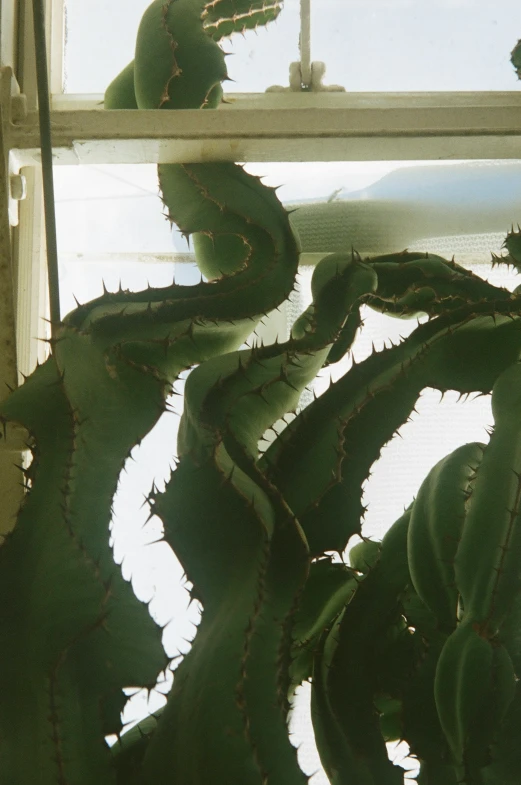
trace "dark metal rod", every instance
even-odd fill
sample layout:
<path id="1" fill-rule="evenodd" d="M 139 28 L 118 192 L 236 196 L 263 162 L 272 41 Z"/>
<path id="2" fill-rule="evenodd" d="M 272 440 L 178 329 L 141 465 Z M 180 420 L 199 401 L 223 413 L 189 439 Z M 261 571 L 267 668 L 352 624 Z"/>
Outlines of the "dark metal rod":
<path id="1" fill-rule="evenodd" d="M 47 265 L 50 311 L 51 333 L 53 337 L 61 320 L 60 315 L 60 307 L 58 261 L 53 173 L 49 91 L 46 44 L 44 4 L 44 0 L 33 0 L 33 12 L 37 81 L 40 132 L 45 224 L 47 255 Z"/>

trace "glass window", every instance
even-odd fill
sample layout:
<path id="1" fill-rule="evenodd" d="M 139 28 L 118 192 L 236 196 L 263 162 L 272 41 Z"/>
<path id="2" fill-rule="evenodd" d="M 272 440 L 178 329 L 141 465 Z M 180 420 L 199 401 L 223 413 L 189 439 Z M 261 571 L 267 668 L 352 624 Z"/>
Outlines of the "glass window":
<path id="1" fill-rule="evenodd" d="M 64 91 L 70 93 L 103 93 L 110 82 L 134 57 L 135 40 L 139 22 L 144 11 L 149 4 L 149 0 L 127 0 L 123 14 L 121 6 L 109 4 L 103 0 L 66 0 L 66 35 Z M 275 22 L 257 31 L 247 31 L 244 36 L 238 35 L 224 41 L 223 50 L 230 53 L 227 62 L 229 76 L 233 81 L 225 86 L 229 92 L 263 92 L 268 85 L 287 81 L 290 62 L 298 60 L 298 40 L 300 20 L 298 0 L 286 0 L 283 11 Z"/>
<path id="2" fill-rule="evenodd" d="M 521 8 L 515 0 L 433 0 L 428 3 L 406 0 L 311 0 L 312 60 L 323 60 L 327 65 L 326 83 L 340 83 L 349 91 L 476 91 L 513 90 L 517 88 L 516 76 L 509 61 L 509 54 L 516 43 L 521 25 Z"/>
<path id="3" fill-rule="evenodd" d="M 349 91 L 487 91 L 516 89 L 516 78 L 508 57 L 517 40 L 517 32 L 521 27 L 521 8 L 514 0 L 435 0 L 426 4 L 411 0 L 311 0 L 311 60 L 326 62 L 325 84 L 341 84 Z M 66 0 L 65 92 L 74 93 L 103 93 L 108 83 L 133 57 L 137 26 L 149 0 L 127 0 L 124 11 L 101 0 Z M 234 56 L 228 58 L 229 72 L 234 84 L 226 86 L 229 92 L 262 92 L 271 84 L 287 84 L 289 64 L 299 59 L 298 46 L 300 5 L 298 0 L 286 0 L 282 13 L 270 27 L 226 40 L 224 48 Z"/>

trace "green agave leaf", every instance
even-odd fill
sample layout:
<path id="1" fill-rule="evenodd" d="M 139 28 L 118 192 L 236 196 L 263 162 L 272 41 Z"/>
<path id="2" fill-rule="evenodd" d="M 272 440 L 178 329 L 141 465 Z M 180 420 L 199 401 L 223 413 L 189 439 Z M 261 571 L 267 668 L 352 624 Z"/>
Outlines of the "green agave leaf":
<path id="1" fill-rule="evenodd" d="M 311 556 L 343 547 L 352 533 L 360 531 L 361 487 L 383 444 L 407 418 L 422 387 L 486 391 L 520 351 L 519 300 L 439 257 L 404 254 L 364 262 L 338 254 L 328 258 L 313 278 L 313 305 L 295 322 L 290 342 L 234 354 L 259 318 L 290 296 L 298 263 L 298 247 L 284 209 L 273 192 L 234 164 L 161 165 L 160 184 L 168 218 L 193 237 L 199 265 L 209 282 L 194 286 L 109 294 L 73 311 L 58 328 L 51 359 L 0 407 L 0 417 L 24 424 L 35 439 L 31 486 L 15 530 L 0 552 L 0 583 L 9 602 L 0 611 L 0 767 L 8 783 L 114 785 L 124 777 L 126 785 L 207 785 L 209 773 L 216 785 L 298 785 L 306 783 L 287 735 L 288 698 L 298 645 L 314 641 L 313 714 L 322 756 L 334 784 L 353 780 L 359 785 L 399 785 L 404 775 L 388 761 L 375 703 L 377 690 L 399 691 L 405 726 L 410 725 L 414 745 L 423 750 L 421 733 L 411 728 L 419 709 L 403 686 L 403 662 L 415 661 L 403 609 L 430 635 L 427 655 L 416 673 L 417 694 L 428 695 L 435 652 L 431 619 L 404 597 L 409 579 L 406 556 L 407 513 L 386 536 L 379 558 L 355 591 L 345 570 L 310 566 Z M 191 651 L 179 666 L 171 695 L 154 732 L 144 726 L 110 753 L 103 735 L 119 731 L 124 686 L 152 686 L 166 663 L 158 629 L 115 567 L 108 543 L 110 507 L 123 462 L 165 409 L 165 400 L 180 372 L 200 363 L 187 384 L 188 400 L 180 434 L 181 460 L 164 493 L 152 497 L 153 508 L 165 522 L 165 538 L 177 553 L 205 609 Z M 213 108 L 220 103 L 227 70 L 217 39 L 273 20 L 281 10 L 279 0 L 154 0 L 145 13 L 138 32 L 135 59 L 107 89 L 106 108 Z M 268 427 L 297 405 L 300 392 L 323 365 L 339 359 L 350 347 L 360 324 L 359 303 L 398 313 L 452 311 L 417 329 L 410 339 L 358 366 L 299 417 L 260 460 L 257 441 Z M 512 730 L 517 714 L 505 716 L 505 774 L 513 772 Z M 435 783 L 438 746 L 420 775 Z M 513 632 L 504 646 L 508 657 L 515 648 Z M 386 668 L 370 668 L 387 655 Z"/>
<path id="2" fill-rule="evenodd" d="M 396 368 L 395 386 L 374 384 L 375 394 L 370 394 L 370 386 L 381 369 L 380 379 L 384 380 L 386 368 L 391 368 L 394 357 L 381 353 L 357 366 L 299 414 L 260 460 L 260 464 L 280 490 L 300 520 L 314 556 L 332 550 L 343 551 L 350 537 L 360 531 L 362 485 L 368 475 L 370 467 L 378 457 L 382 445 L 408 417 L 419 395 L 419 390 L 404 375 L 400 378 L 400 364 Z"/>
<path id="3" fill-rule="evenodd" d="M 330 628 L 335 619 L 352 598 L 358 586 L 358 580 L 345 565 L 332 562 L 328 557 L 311 564 L 308 578 L 301 596 L 295 618 L 292 632 L 293 640 L 291 670 L 292 690 L 311 677 L 313 670 L 313 660 L 319 641 L 325 630 Z"/>
<path id="4" fill-rule="evenodd" d="M 133 446 L 145 435 L 164 409 L 171 381 L 185 368 L 223 350 L 237 348 L 251 329 L 252 307 L 243 308 L 244 318 L 233 321 L 237 314 L 235 285 L 225 279 L 223 292 L 208 284 L 197 287 L 173 287 L 141 293 L 117 292 L 80 307 L 66 318 L 54 343 L 57 380 L 66 396 L 67 432 L 63 439 L 61 458 L 59 480 L 53 484 L 62 490 L 58 499 L 57 522 L 70 528 L 79 544 L 78 583 L 81 587 L 81 569 L 86 570 L 95 588 L 92 601 L 82 603 L 89 623 L 90 648 L 83 647 L 83 631 L 75 644 L 74 625 L 64 627 L 63 635 L 52 634 L 55 656 L 67 648 L 69 655 L 60 672 L 65 691 L 74 681 L 73 672 L 84 671 L 88 689 L 80 704 L 69 705 L 52 723 L 68 730 L 82 721 L 90 723 L 88 734 L 95 746 L 83 756 L 69 755 L 88 781 L 113 781 L 103 734 L 120 730 L 119 712 L 123 704 L 121 687 L 142 684 L 152 686 L 165 661 L 158 632 L 147 615 L 140 620 L 132 606 L 140 607 L 113 564 L 107 540 L 109 512 L 118 474 Z M 285 260 L 287 289 L 291 287 L 298 256 L 285 213 L 274 196 L 270 197 L 278 233 L 280 252 L 275 267 Z M 255 291 L 260 314 L 276 304 L 266 264 L 258 276 L 246 275 Z M 156 653 L 153 671 L 143 656 L 148 645 Z M 17 761 L 11 767 L 20 773 L 20 783 L 29 780 L 29 773 Z M 33 731 L 17 734 L 30 741 L 39 730 L 37 711 Z M 48 776 L 47 749 L 42 752 L 42 777 Z M 87 624 L 76 611 L 73 620 L 81 632 Z M 10 695 L 15 699 L 22 686 L 10 682 Z M 49 714 L 47 695 L 41 698 L 45 719 Z M 34 766 L 34 758 L 23 755 L 26 765 Z M 53 746 L 58 745 L 58 730 L 53 734 Z M 217 316 L 232 323 L 215 324 Z M 59 754 L 52 766 L 62 766 Z M 277 246 L 268 237 L 264 245 Z M 33 488 L 32 497 L 36 505 L 38 497 Z M 61 381 L 57 371 L 67 372 Z M 113 451 L 104 449 L 109 440 Z M 87 663 L 98 675 L 86 670 Z M 246 303 L 245 290 L 239 298 Z M 65 563 L 74 566 L 72 556 Z M 92 455 L 99 459 L 93 467 Z"/>
<path id="5" fill-rule="evenodd" d="M 379 710 L 383 699 L 391 702 L 388 709 L 384 706 L 384 715 L 380 717 L 380 725 L 383 733 L 390 728 L 394 733 L 390 740 L 406 740 L 412 753 L 422 764 L 424 778 L 427 772 L 451 770 L 449 749 L 439 722 L 434 696 L 434 678 L 437 661 L 447 634 L 439 631 L 436 617 L 429 611 L 409 583 L 400 600 L 402 614 L 401 621 L 386 632 L 384 644 L 378 646 L 378 660 L 375 666 L 376 681 L 381 694 L 376 703 Z"/>
<path id="6" fill-rule="evenodd" d="M 400 615 L 395 623 L 391 625 L 383 632 L 375 654 L 378 658 L 378 664 L 375 668 L 375 677 L 377 688 L 382 695 L 397 698 L 401 698 L 405 689 L 411 680 L 418 662 L 422 655 L 424 647 L 420 635 L 415 635 L 415 631 L 408 625 L 404 617 Z"/>
<path id="7" fill-rule="evenodd" d="M 521 78 L 521 40 L 517 42 L 517 43 L 511 53 L 511 62 L 514 67 L 519 78 Z"/>
<path id="8" fill-rule="evenodd" d="M 506 648 L 495 641 L 491 642 L 479 634 L 479 627 L 470 620 L 463 620 L 446 640 L 438 659 L 434 684 L 435 700 L 440 721 L 451 750 L 454 763 L 464 767 L 466 777 L 470 780 L 480 776 L 480 770 L 491 763 L 491 746 L 497 737 L 503 719 L 515 695 L 516 679 L 512 663 Z"/>
<path id="9" fill-rule="evenodd" d="M 416 780 L 417 785 L 461 785 L 461 771 L 456 767 L 449 765 L 438 765 L 423 761 L 421 765 L 419 774 Z M 492 783 L 489 785 L 499 785 L 499 783 Z"/>
<path id="10" fill-rule="evenodd" d="M 175 344 L 184 342 L 189 361 L 194 352 L 205 360 L 215 352 L 229 351 L 240 346 L 262 315 L 278 306 L 291 293 L 298 264 L 298 252 L 284 209 L 270 190 L 268 198 L 258 197 L 263 204 L 264 224 L 254 225 L 246 209 L 237 217 L 232 209 L 223 215 L 210 196 L 200 197 L 196 178 L 189 177 L 189 167 L 173 167 L 168 173 L 168 182 L 179 198 L 176 220 L 180 223 L 188 216 L 193 225 L 187 231 L 223 232 L 243 237 L 250 244 L 247 252 L 243 251 L 239 270 L 216 281 L 189 286 L 177 285 L 135 293 L 127 292 L 111 293 L 78 308 L 66 318 L 65 323 L 68 327 L 92 331 L 98 341 L 122 342 L 121 352 L 138 351 L 140 344 L 153 354 L 144 356 L 149 366 L 155 360 L 168 370 L 172 347 L 177 358 L 180 349 Z M 205 187 L 226 181 L 230 190 L 241 192 L 241 186 L 246 196 L 253 193 L 248 175 L 235 165 L 191 165 Z M 202 258 L 200 263 L 205 273 L 214 278 L 221 271 L 206 269 Z M 192 199 L 198 204 L 189 216 Z M 256 188 L 260 193 L 262 186 L 256 181 Z"/>
<path id="11" fill-rule="evenodd" d="M 519 773 L 521 769 L 521 752 L 520 748 L 521 736 L 521 689 L 520 682 L 517 682 L 514 698 L 497 733 L 497 738 L 491 749 L 492 763 L 480 771 L 485 785 L 498 785 L 502 783 L 506 785 L 513 785 L 519 781 Z"/>
<path id="12" fill-rule="evenodd" d="M 282 0 L 214 0 L 207 3 L 203 15 L 204 29 L 213 39 L 217 41 L 236 32 L 243 32 L 248 29 L 255 29 L 259 26 L 263 26 L 277 18 L 282 8 Z"/>
<path id="13" fill-rule="evenodd" d="M 378 671 L 374 663 L 379 661 L 377 653 L 383 637 L 400 619 L 400 596 L 408 585 L 409 577 L 407 564 L 406 541 L 410 514 L 408 510 L 391 528 L 383 540 L 380 559 L 360 583 L 354 596 L 337 620 L 323 644 L 322 674 L 317 683 L 313 677 L 312 690 L 319 689 L 315 704 L 319 713 L 328 717 L 325 735 L 320 731 L 322 719 L 317 730 L 317 743 L 326 771 L 344 771 L 338 782 L 348 782 L 350 777 L 358 783 L 403 783 L 403 769 L 394 766 L 389 760 L 375 704 L 375 695 L 379 690 L 376 682 Z M 335 737 L 329 738 L 328 725 L 334 726 L 336 736 L 343 735 L 344 741 L 342 745 L 335 744 Z"/>
<path id="14" fill-rule="evenodd" d="M 285 211 L 272 189 L 262 185 L 260 179 L 247 174 L 237 164 L 163 165 L 159 167 L 160 186 L 168 217 L 188 235 L 193 233 L 198 263 L 203 274 L 211 280 L 219 278 L 218 284 L 158 289 L 139 308 L 129 305 L 137 299 L 125 292 L 111 298 L 112 309 L 103 298 L 97 311 L 89 308 L 91 321 L 105 316 L 97 326 L 101 332 L 120 330 L 121 303 L 125 305 L 126 329 L 133 323 L 137 332 L 136 341 L 148 336 L 147 331 L 160 322 L 190 320 L 185 328 L 194 329 L 193 319 L 240 322 L 254 317 L 254 322 L 285 300 L 292 290 L 298 263 L 298 248 Z M 109 87 L 106 96 L 106 107 L 117 108 L 133 105 L 130 82 L 134 80 L 136 104 L 139 108 L 207 108 L 217 106 L 221 99 L 221 82 L 227 78 L 223 52 L 205 28 L 204 23 L 236 16 L 237 29 L 247 26 L 251 11 L 258 21 L 270 18 L 279 3 L 238 2 L 208 3 L 201 0 L 155 0 L 144 13 L 138 32 L 135 59 Z M 74 323 L 77 327 L 86 314 L 79 309 Z M 244 323 L 238 325 L 242 338 L 230 351 L 244 340 Z M 153 335 L 158 340 L 168 340 L 164 335 Z"/>
<path id="15" fill-rule="evenodd" d="M 480 443 L 470 443 L 458 448 L 435 465 L 421 485 L 414 503 L 408 537 L 409 564 L 413 583 L 418 594 L 438 619 L 441 626 L 449 632 L 453 630 L 457 623 L 458 590 L 454 570 L 454 563 L 465 520 L 465 508 L 469 493 L 469 486 L 483 456 L 485 445 Z"/>
<path id="16" fill-rule="evenodd" d="M 400 741 L 402 738 L 401 701 L 387 696 L 380 696 L 376 695 L 374 701 L 375 706 L 379 716 L 379 720 L 380 730 L 386 743 Z"/>
<path id="17" fill-rule="evenodd" d="M 172 777 L 189 784 L 205 783 L 210 768 L 214 782 L 241 785 L 262 782 L 268 770 L 274 782 L 301 783 L 307 781 L 297 766 L 296 753 L 288 738 L 286 725 L 291 616 L 295 609 L 295 600 L 306 578 L 308 561 L 307 550 L 299 530 L 275 495 L 258 487 L 254 499 L 249 493 L 254 481 L 231 462 L 222 446 L 204 463 L 195 465 L 187 455 L 173 474 L 165 492 L 156 499 L 153 509 L 165 522 L 165 538 L 176 551 L 205 609 L 191 650 L 178 669 L 166 708 L 146 754 L 144 769 L 149 782 L 171 782 Z"/>
<path id="18" fill-rule="evenodd" d="M 358 330 L 362 325 L 362 320 L 360 310 L 358 309 L 349 314 L 340 332 L 339 336 L 333 345 L 324 364 L 326 366 L 340 361 L 346 355 L 353 345 Z"/>
<path id="19" fill-rule="evenodd" d="M 509 300 L 474 303 L 437 317 L 420 326 L 399 345 L 372 355 L 330 386 L 328 390 L 299 414 L 287 427 L 259 461 L 260 467 L 280 490 L 301 523 L 314 556 L 333 550 L 342 553 L 353 534 L 360 534 L 360 521 L 364 511 L 361 502 L 363 484 L 382 447 L 407 420 L 422 389 L 432 387 L 442 390 L 454 389 L 463 393 L 474 391 L 489 392 L 500 373 L 517 359 L 521 346 L 521 322 L 515 314 L 521 303 L 518 297 Z"/>
<path id="20" fill-rule="evenodd" d="M 124 68 L 124 69 L 110 84 L 105 92 L 104 99 L 104 108 L 108 110 L 129 109 L 138 109 L 135 93 L 134 82 L 134 60 Z"/>
<path id="21" fill-rule="evenodd" d="M 464 524 L 455 557 L 455 579 L 461 595 L 464 609 L 462 623 L 473 622 L 480 631 L 480 635 L 490 641 L 495 640 L 517 596 L 521 594 L 521 577 L 519 573 L 519 560 L 521 556 L 521 520 L 519 514 L 519 475 L 521 468 L 519 453 L 521 401 L 519 390 L 521 383 L 521 363 L 512 364 L 497 378 L 492 391 L 492 410 L 495 425 L 488 444 L 484 449 L 477 471 L 471 483 Z"/>
<path id="22" fill-rule="evenodd" d="M 311 704 L 311 714 L 316 742 L 322 763 L 331 785 L 342 785 L 353 781 L 362 785 L 376 785 L 373 775 L 366 761 L 355 753 L 338 720 L 330 704 L 327 683 L 330 665 L 337 643 L 336 630 L 343 616 L 342 612 L 332 628 L 325 631 L 321 638 L 315 657 L 313 669 Z M 392 779 L 379 780 L 380 783 L 402 784 L 403 780 L 393 776 Z"/>
<path id="23" fill-rule="evenodd" d="M 184 455 L 198 446 L 208 450 L 215 441 L 211 431 L 217 428 L 223 433 L 226 448 L 233 451 L 236 440 L 255 461 L 259 456 L 258 442 L 264 432 L 286 413 L 297 406 L 301 393 L 322 366 L 333 342 L 351 308 L 355 307 L 361 296 L 375 285 L 374 276 L 367 266 L 354 263 L 347 256 L 333 255 L 324 260 L 315 270 L 313 287 L 314 301 L 293 326 L 291 339 L 285 342 L 216 357 L 194 370 L 187 380 L 185 412 L 181 421 L 178 445 L 179 454 Z"/>
<path id="24" fill-rule="evenodd" d="M 509 300 L 511 293 L 507 290 L 490 284 L 463 267 L 434 254 L 405 251 L 399 254 L 381 256 L 366 260 L 377 272 L 379 283 L 377 293 L 366 301 L 373 308 L 388 314 L 408 318 L 423 312 L 434 315 L 460 307 L 472 301 L 476 302 L 485 298 Z"/>
<path id="25" fill-rule="evenodd" d="M 203 15 L 203 19 L 205 23 L 216 22 L 222 19 L 229 19 L 233 17 L 247 17 L 257 13 L 261 13 L 278 6 L 280 11 L 283 4 L 282 0 L 207 0 L 206 6 Z"/>
<path id="26" fill-rule="evenodd" d="M 351 548 L 349 552 L 349 559 L 351 567 L 358 572 L 365 574 L 369 572 L 379 560 L 381 552 L 381 543 L 377 541 L 368 540 L 364 540 Z"/>
<path id="27" fill-rule="evenodd" d="M 164 707 L 147 717 L 122 734 L 111 748 L 112 763 L 116 773 L 116 779 L 117 785 L 144 785 L 142 769 L 142 762 L 150 740 L 157 726 L 157 721 L 163 712 Z"/>
<path id="28" fill-rule="evenodd" d="M 154 511 L 165 521 L 165 539 L 173 546 L 205 610 L 191 651 L 178 670 L 166 710 L 146 754 L 144 766 L 150 781 L 160 782 L 174 771 L 183 783 L 203 783 L 210 764 L 217 782 L 259 783 L 270 774 L 270 781 L 283 783 L 304 781 L 286 730 L 294 622 L 299 597 L 307 578 L 309 561 L 306 543 L 296 519 L 276 488 L 266 481 L 256 465 L 259 438 L 282 414 L 297 403 L 301 390 L 320 368 L 348 310 L 366 288 L 367 270 L 344 259 L 327 260 L 316 276 L 315 303 L 295 330 L 300 336 L 284 343 L 217 357 L 194 369 L 185 387 L 186 405 L 179 436 L 180 462 L 164 493 L 154 497 Z M 222 734 L 235 738 L 234 748 Z M 331 303 L 331 288 L 335 288 L 335 300 Z M 208 747 L 208 737 L 216 738 Z"/>
<path id="29" fill-rule="evenodd" d="M 3 595 L 12 599 L 0 609 L 2 664 L 0 671 L 0 765 L 3 775 L 10 783 L 49 783 L 69 780 L 76 783 L 114 783 L 114 775 L 104 737 L 121 729 L 120 713 L 125 699 L 121 689 L 130 686 L 152 686 L 167 663 L 161 643 L 161 632 L 114 564 L 108 542 L 110 505 L 120 468 L 118 453 L 105 449 L 104 460 L 90 463 L 85 477 L 77 477 L 91 445 L 85 431 L 79 434 L 76 414 L 71 408 L 55 361 L 52 357 L 2 404 L 1 417 L 24 424 L 35 440 L 31 490 L 24 503 L 15 530 L 0 551 L 0 581 Z M 87 506 L 82 492 L 93 494 Z"/>
<path id="30" fill-rule="evenodd" d="M 503 263 L 513 266 L 517 270 L 519 270 L 521 266 L 521 229 L 518 224 L 518 229 L 516 232 L 513 227 L 506 237 L 503 246 L 507 252 L 507 257 L 499 257 L 494 255 L 493 260 L 494 264 Z"/>
<path id="31" fill-rule="evenodd" d="M 498 785 L 503 782 L 507 785 L 513 785 L 517 782 L 521 768 L 521 682 L 517 681 L 514 697 L 497 734 L 496 740 L 491 749 L 492 764 L 482 770 L 483 782 L 487 785 Z M 508 651 L 517 677 L 521 672 L 521 596 L 514 600 L 513 606 L 502 627 L 500 634 L 500 641 Z"/>
<path id="32" fill-rule="evenodd" d="M 417 650 L 419 654 L 409 675 L 408 682 L 404 681 L 401 693 L 402 709 L 401 719 L 402 729 L 402 737 L 406 739 L 412 753 L 431 771 L 441 771 L 453 769 L 448 746 L 439 721 L 434 698 L 434 680 L 438 659 L 446 637 L 438 632 L 433 634 L 427 639 L 419 632 L 413 636 L 417 640 Z"/>
<path id="33" fill-rule="evenodd" d="M 135 88 L 137 103 L 140 109 L 168 108 L 172 109 L 197 108 L 204 106 L 208 95 L 227 77 L 224 54 L 204 30 L 202 17 L 207 4 L 205 0 L 154 0 L 146 10 L 141 20 L 137 35 L 135 59 Z"/>

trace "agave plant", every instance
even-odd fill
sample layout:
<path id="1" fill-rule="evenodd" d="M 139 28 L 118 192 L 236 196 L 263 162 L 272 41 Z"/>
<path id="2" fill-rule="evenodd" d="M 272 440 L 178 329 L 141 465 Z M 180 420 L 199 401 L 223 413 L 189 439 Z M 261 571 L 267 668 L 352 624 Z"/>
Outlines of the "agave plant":
<path id="1" fill-rule="evenodd" d="M 404 738 L 419 761 L 421 785 L 518 785 L 521 780 L 521 372 L 521 296 L 488 283 L 454 262 L 429 253 L 394 252 L 367 260 L 352 252 L 329 255 L 318 264 L 312 278 L 312 304 L 295 320 L 288 341 L 241 349 L 259 319 L 290 297 L 298 267 L 299 245 L 276 193 L 235 164 L 160 165 L 160 190 L 169 218 L 194 241 L 198 266 L 207 280 L 196 285 L 109 293 L 70 312 L 56 329 L 48 359 L 0 405 L 1 421 L 20 423 L 29 431 L 32 461 L 26 471 L 27 492 L 15 528 L 0 551 L 0 737 L 0 773 L 8 785 L 300 785 L 307 782 L 287 733 L 288 713 L 295 690 L 305 680 L 312 681 L 312 722 L 323 765 L 332 785 L 401 785 L 405 771 L 390 761 L 385 743 Z M 153 492 L 148 503 L 164 524 L 164 537 L 180 561 L 204 612 L 191 648 L 177 668 L 165 708 L 107 746 L 105 736 L 120 733 L 125 686 L 153 687 L 167 665 L 160 630 L 114 564 L 108 533 L 113 496 L 126 458 L 162 415 L 175 382 L 189 368 L 177 447 L 177 464 L 163 493 Z M 106 108 L 215 108 L 227 75 L 221 38 L 269 22 L 281 11 L 278 0 L 154 0 L 143 16 L 137 36 L 136 58 L 106 90 Z M 410 506 L 378 544 L 363 538 L 362 487 L 383 447 L 409 417 L 423 388 L 491 393 L 495 425 L 488 444 L 465 444 L 433 467 Z M 304 409 L 299 409 L 300 395 L 320 369 L 345 357 L 356 341 L 362 305 L 399 317 L 429 316 L 407 338 L 357 364 Z M 262 453 L 260 438 L 289 411 L 296 416 Z M 512 231 L 505 240 L 507 254 L 496 262 L 519 263 L 519 234 Z M 332 556 L 343 553 L 354 535 L 362 536 L 347 565 Z"/>

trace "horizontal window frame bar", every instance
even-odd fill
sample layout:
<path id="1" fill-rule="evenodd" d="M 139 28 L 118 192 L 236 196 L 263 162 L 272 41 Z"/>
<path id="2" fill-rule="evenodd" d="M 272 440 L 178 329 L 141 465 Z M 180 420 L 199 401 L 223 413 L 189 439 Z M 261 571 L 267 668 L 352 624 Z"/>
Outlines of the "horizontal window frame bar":
<path id="1" fill-rule="evenodd" d="M 103 109 L 98 96 L 85 98 L 84 108 L 78 108 L 78 97 L 70 97 L 75 109 L 56 109 L 67 105 L 67 98 L 54 96 L 52 122 L 56 164 L 147 163 L 169 163 L 220 161 L 328 161 L 521 159 L 521 91 L 500 93 L 288 94 L 273 93 L 233 95 L 218 111 L 183 110 L 168 112 L 161 110 L 124 111 Z M 10 125 L 10 144 L 22 166 L 39 162 L 39 133 L 36 113 L 30 111 L 25 118 Z"/>
<path id="2" fill-rule="evenodd" d="M 318 108 L 322 109 L 369 108 L 455 108 L 472 107 L 499 108 L 511 106 L 519 106 L 521 102 L 521 91 L 445 91 L 359 92 L 281 91 L 268 89 L 266 92 L 258 93 L 253 92 L 225 93 L 222 103 L 217 111 L 221 112 L 236 109 L 256 108 L 265 109 L 283 109 Z M 103 109 L 104 97 L 102 93 L 59 93 L 51 94 L 51 108 L 56 111 L 75 109 L 90 110 Z"/>

